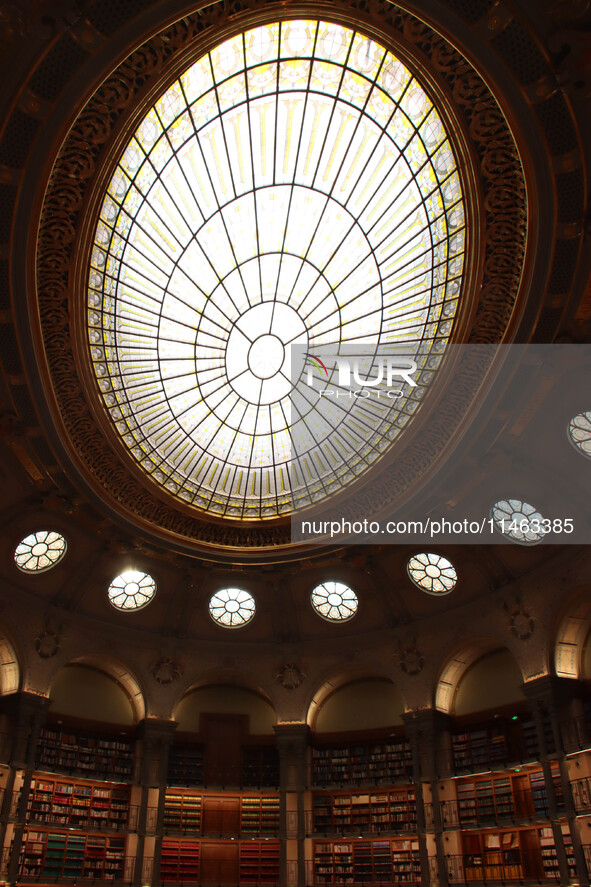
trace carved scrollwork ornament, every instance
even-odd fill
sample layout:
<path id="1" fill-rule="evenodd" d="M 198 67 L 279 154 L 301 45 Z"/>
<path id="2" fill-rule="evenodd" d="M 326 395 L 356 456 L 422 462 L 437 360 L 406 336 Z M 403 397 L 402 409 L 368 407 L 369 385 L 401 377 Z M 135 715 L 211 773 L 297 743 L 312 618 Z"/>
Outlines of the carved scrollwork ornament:
<path id="1" fill-rule="evenodd" d="M 176 661 L 169 657 L 163 657 L 154 663 L 151 669 L 152 674 L 157 683 L 164 685 L 172 683 L 180 678 L 182 674 L 182 670 L 180 666 Z"/>
<path id="2" fill-rule="evenodd" d="M 414 644 L 398 650 L 397 656 L 401 670 L 409 676 L 416 676 L 421 672 L 424 666 L 425 658 Z"/>
<path id="3" fill-rule="evenodd" d="M 87 402 L 85 393 L 95 384 L 79 337 L 71 336 L 65 320 L 76 317 L 79 328 L 87 322 L 79 294 L 85 292 L 89 231 L 80 218 L 84 209 L 98 206 L 101 182 L 114 159 L 126 128 L 130 132 L 140 110 L 135 106 L 141 96 L 154 95 L 169 82 L 172 75 L 209 47 L 221 24 L 247 29 L 262 19 L 285 16 L 284 4 L 259 0 L 244 0 L 208 6 L 169 26 L 134 50 L 103 82 L 74 121 L 56 157 L 47 186 L 37 238 L 37 292 L 41 334 L 57 407 L 82 471 L 113 509 L 183 546 L 198 544 L 205 548 L 275 551 L 291 544 L 290 522 L 279 520 L 262 525 L 215 522 L 166 493 L 154 491 L 149 481 L 127 463 L 96 419 L 104 413 Z M 453 122 L 465 163 L 473 166 L 471 201 L 475 223 L 482 226 L 473 242 L 482 246 L 483 262 L 474 255 L 472 286 L 484 271 L 475 312 L 465 311 L 471 319 L 467 342 L 500 342 L 513 315 L 525 258 L 526 192 L 520 156 L 505 117 L 484 78 L 448 41 L 425 23 L 394 4 L 369 0 L 364 11 L 355 0 L 340 0 L 333 13 L 349 24 L 353 16 L 388 45 L 401 44 L 420 70 L 426 70 L 439 92 L 443 110 Z M 380 476 L 368 481 L 361 495 L 341 506 L 342 519 L 357 520 L 360 503 L 366 499 L 371 508 L 390 509 L 397 497 L 417 483 L 443 450 L 470 407 L 483 378 L 478 374 L 433 411 L 419 438 Z M 80 389 L 77 381 L 85 373 L 85 382 Z M 306 0 L 297 9 L 306 14 Z M 310 3 L 308 14 L 319 14 Z"/>
<path id="4" fill-rule="evenodd" d="M 535 629 L 535 620 L 528 610 L 519 606 L 510 614 L 509 621 L 510 632 L 518 639 L 523 641 L 527 640 L 532 636 Z"/>
<path id="5" fill-rule="evenodd" d="M 56 655 L 60 648 L 60 639 L 58 633 L 46 627 L 37 637 L 34 643 L 37 654 L 42 659 L 49 659 Z"/>
<path id="6" fill-rule="evenodd" d="M 301 686 L 305 679 L 305 675 L 297 664 L 284 664 L 279 670 L 276 676 L 277 681 L 285 690 L 295 690 Z"/>

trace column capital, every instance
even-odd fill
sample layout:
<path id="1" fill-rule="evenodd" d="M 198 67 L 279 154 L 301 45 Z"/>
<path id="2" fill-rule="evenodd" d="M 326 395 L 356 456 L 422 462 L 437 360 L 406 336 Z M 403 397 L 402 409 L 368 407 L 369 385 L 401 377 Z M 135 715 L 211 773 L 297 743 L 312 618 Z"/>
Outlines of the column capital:
<path id="1" fill-rule="evenodd" d="M 573 697 L 577 695 L 578 682 L 574 680 L 553 675 L 548 674 L 524 683 L 521 688 L 524 695 L 528 700 L 533 702 L 552 703 L 560 707 L 570 702 Z"/>
<path id="2" fill-rule="evenodd" d="M 45 717 L 47 710 L 52 702 L 48 697 L 25 691 L 21 691 L 2 697 L 1 708 L 8 716 L 19 717 L 28 717 L 40 716 Z"/>
<path id="3" fill-rule="evenodd" d="M 310 729 L 308 725 L 304 723 L 283 723 L 275 725 L 274 729 L 277 740 L 277 745 L 280 750 L 291 748 L 295 750 L 299 748 L 305 748 L 309 745 L 310 739 Z"/>
<path id="4" fill-rule="evenodd" d="M 178 726 L 178 721 L 156 718 L 146 718 L 138 723 L 137 734 L 139 739 L 153 742 L 156 741 L 172 743 L 175 732 Z"/>
<path id="5" fill-rule="evenodd" d="M 430 708 L 414 710 L 403 713 L 402 718 L 409 738 L 414 734 L 432 733 L 436 731 L 451 730 L 452 719 L 449 715 L 436 709 Z"/>

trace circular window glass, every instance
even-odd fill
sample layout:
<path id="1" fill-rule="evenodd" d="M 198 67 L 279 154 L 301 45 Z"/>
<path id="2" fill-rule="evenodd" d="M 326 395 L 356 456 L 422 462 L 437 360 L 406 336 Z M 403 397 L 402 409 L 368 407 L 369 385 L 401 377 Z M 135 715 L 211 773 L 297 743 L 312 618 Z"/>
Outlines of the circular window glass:
<path id="1" fill-rule="evenodd" d="M 420 81 L 385 47 L 352 29 L 321 21 L 292 21 L 261 26 L 227 40 L 195 62 L 156 101 L 125 146 L 102 201 L 91 254 L 87 300 L 88 347 L 98 387 L 113 424 L 131 455 L 156 484 L 198 509 L 232 519 L 271 519 L 314 504 L 343 490 L 382 457 L 415 414 L 437 370 L 455 318 L 464 270 L 465 216 L 460 174 L 444 120 Z M 322 369 L 324 348 L 341 349 L 361 343 L 367 351 L 367 378 L 375 378 L 377 356 L 400 347 L 417 358 L 418 374 L 398 399 L 345 398 L 331 405 L 306 390 L 304 364 Z M 300 348 L 302 369 L 292 373 L 292 348 Z M 326 379 L 332 383 L 336 368 L 326 366 Z"/>
<path id="2" fill-rule="evenodd" d="M 513 499 L 498 501 L 493 507 L 491 513 L 497 529 L 505 536 L 523 544 L 536 544 L 544 539 L 543 526 L 544 519 L 535 507 L 523 501 Z"/>
<path id="3" fill-rule="evenodd" d="M 591 459 L 591 411 L 585 411 L 572 418 L 568 426 L 568 434 L 571 441 L 579 451 Z"/>
<path id="4" fill-rule="evenodd" d="M 41 530 L 26 536 L 18 545 L 15 550 L 14 557 L 17 567 L 24 572 L 38 572 L 46 570 L 52 567 L 62 559 L 66 552 L 66 540 L 61 534 L 51 531 Z"/>
<path id="5" fill-rule="evenodd" d="M 318 614 L 330 621 L 344 621 L 353 617 L 357 611 L 358 605 L 358 598 L 354 591 L 342 582 L 328 581 L 316 586 L 311 595 L 311 603 Z"/>
<path id="6" fill-rule="evenodd" d="M 407 567 L 409 576 L 415 585 L 427 592 L 434 595 L 440 595 L 450 593 L 457 582 L 457 574 L 455 568 L 451 562 L 443 556 L 432 553 L 419 553 L 410 558 Z"/>
<path id="7" fill-rule="evenodd" d="M 209 604 L 209 611 L 213 620 L 220 625 L 227 628 L 236 628 L 247 624 L 253 618 L 256 608 L 255 601 L 252 595 L 246 591 L 236 588 L 226 588 L 215 593 L 211 598 Z"/>
<path id="8" fill-rule="evenodd" d="M 109 586 L 108 595 L 110 603 L 116 608 L 122 610 L 135 610 L 145 607 L 153 598 L 156 591 L 156 582 L 149 574 L 134 570 L 128 570 L 116 577 Z"/>

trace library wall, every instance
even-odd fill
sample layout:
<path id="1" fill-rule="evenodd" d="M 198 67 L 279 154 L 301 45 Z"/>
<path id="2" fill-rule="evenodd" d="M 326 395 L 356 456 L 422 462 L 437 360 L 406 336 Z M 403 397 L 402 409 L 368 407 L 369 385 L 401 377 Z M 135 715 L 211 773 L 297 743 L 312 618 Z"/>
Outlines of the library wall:
<path id="1" fill-rule="evenodd" d="M 377 728 L 389 725 L 399 725 L 403 723 L 404 702 L 401 693 L 393 683 L 385 680 L 362 680 L 347 684 L 328 696 L 319 709 L 313 727 L 318 732 L 335 732 Z"/>
<path id="2" fill-rule="evenodd" d="M 107 674 L 92 667 L 76 664 L 71 664 L 62 669 L 56 676 L 51 686 L 50 697 L 52 702 L 51 709 L 53 713 L 101 722 L 125 725 L 132 725 L 135 720 L 132 704 L 124 690 Z"/>
<path id="3" fill-rule="evenodd" d="M 187 694 L 178 705 L 175 712 L 175 719 L 181 732 L 199 732 L 201 715 L 205 713 L 233 714 L 240 714 L 248 717 L 250 733 L 260 735 L 273 735 L 277 718 L 273 708 L 259 695 L 246 689 L 229 685 L 219 685 L 194 690 Z"/>
<path id="4" fill-rule="evenodd" d="M 523 683 L 523 677 L 516 661 L 508 650 L 497 650 L 477 660 L 472 666 L 468 668 L 460 680 L 456 690 L 453 706 L 454 715 L 462 715 L 502 706 L 523 700 L 523 695 L 520 689 Z"/>
<path id="5" fill-rule="evenodd" d="M 587 679 L 591 679 L 591 633 L 587 635 L 584 647 L 582 669 L 582 673 L 583 677 Z"/>

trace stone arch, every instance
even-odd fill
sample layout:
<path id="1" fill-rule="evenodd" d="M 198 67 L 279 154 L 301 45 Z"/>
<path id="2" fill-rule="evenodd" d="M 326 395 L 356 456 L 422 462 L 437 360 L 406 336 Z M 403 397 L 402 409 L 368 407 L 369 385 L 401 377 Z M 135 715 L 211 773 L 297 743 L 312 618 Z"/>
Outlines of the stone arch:
<path id="1" fill-rule="evenodd" d="M 20 686 L 21 678 L 21 669 L 14 646 L 4 633 L 0 631 L 0 695 L 4 696 L 18 691 Z"/>
<path id="2" fill-rule="evenodd" d="M 356 665 L 345 669 L 341 669 L 325 679 L 318 687 L 307 705 L 306 722 L 313 730 L 317 722 L 319 711 L 329 697 L 350 684 L 363 681 L 387 681 L 399 690 L 390 673 L 368 666 Z"/>
<path id="3" fill-rule="evenodd" d="M 556 675 L 567 678 L 578 679 L 584 676 L 591 677 L 583 674 L 583 660 L 586 642 L 591 628 L 591 598 L 588 588 L 584 588 L 570 604 L 562 616 L 557 629 L 554 645 L 554 667 Z"/>
<path id="4" fill-rule="evenodd" d="M 440 671 L 435 690 L 435 709 L 447 714 L 452 714 L 455 695 L 460 682 L 467 672 L 479 659 L 488 654 L 503 649 L 511 653 L 521 671 L 521 666 L 513 652 L 496 639 L 480 636 L 471 639 L 455 650 L 445 661 Z"/>
<path id="5" fill-rule="evenodd" d="M 145 696 L 139 682 L 133 673 L 122 663 L 99 653 L 90 653 L 71 660 L 64 664 L 63 669 L 69 665 L 83 665 L 91 667 L 111 677 L 124 691 L 129 699 L 136 723 L 146 718 Z M 60 672 L 53 676 L 53 682 Z"/>
<path id="6" fill-rule="evenodd" d="M 174 704 L 172 714 L 174 720 L 178 721 L 181 707 L 186 700 L 193 694 L 197 694 L 201 691 L 207 693 L 206 691 L 229 692 L 230 699 L 233 694 L 249 694 L 259 700 L 271 711 L 275 725 L 277 721 L 277 711 L 273 700 L 267 692 L 255 681 L 248 680 L 244 674 L 231 669 L 212 672 L 202 676 L 188 685 Z M 219 713 L 223 711 L 225 707 L 223 703 L 219 706 Z"/>

